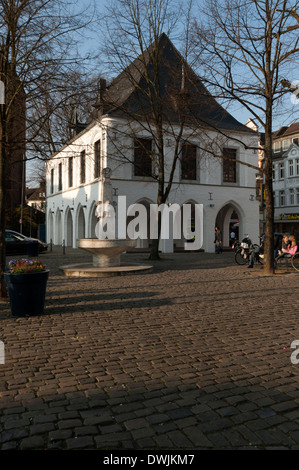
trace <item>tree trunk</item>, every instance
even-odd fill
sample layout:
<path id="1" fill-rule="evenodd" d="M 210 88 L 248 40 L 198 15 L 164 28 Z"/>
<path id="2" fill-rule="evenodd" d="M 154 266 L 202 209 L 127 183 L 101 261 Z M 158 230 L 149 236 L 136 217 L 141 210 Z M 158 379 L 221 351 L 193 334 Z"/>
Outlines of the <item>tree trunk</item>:
<path id="1" fill-rule="evenodd" d="M 5 236 L 5 217 L 6 185 L 6 168 L 5 135 L 4 105 L 0 105 L 1 109 L 0 114 L 0 298 L 6 298 L 8 297 L 6 284 L 4 278 L 4 272 L 6 264 Z"/>
<path id="2" fill-rule="evenodd" d="M 149 260 L 158 260 L 162 258 L 160 258 L 159 249 L 159 238 L 157 239 L 152 240 L 151 251 L 150 250 Z"/>
<path id="3" fill-rule="evenodd" d="M 266 1 L 267 33 L 266 32 L 265 46 L 265 97 L 266 101 L 265 118 L 265 143 L 264 147 L 265 169 L 265 192 L 266 214 L 265 239 L 264 248 L 265 259 L 264 268 L 264 274 L 269 275 L 274 274 L 274 204 L 273 195 L 272 172 L 272 120 L 273 100 L 273 71 L 271 66 L 272 56 L 272 45 L 273 29 L 271 17 L 272 13 L 269 9 L 269 5 Z"/>
<path id="4" fill-rule="evenodd" d="M 265 138 L 265 191 L 266 213 L 265 236 L 264 252 L 265 256 L 264 273 L 267 274 L 274 274 L 274 229 L 273 231 L 274 223 L 274 203 L 273 198 L 272 175 L 272 148 L 271 141 L 272 141 L 271 132 L 268 137 L 266 131 Z"/>
<path id="5" fill-rule="evenodd" d="M 164 169 L 159 168 L 158 193 L 157 199 L 158 211 L 157 215 L 158 221 L 157 219 L 158 227 L 158 235 L 157 239 L 153 239 L 152 242 L 151 250 L 149 258 L 151 260 L 158 260 L 160 259 L 159 250 L 159 245 L 161 233 L 161 213 L 159 209 L 160 205 L 164 203 L 165 202 L 164 189 Z M 164 161 L 163 163 L 163 168 L 164 166 Z"/>

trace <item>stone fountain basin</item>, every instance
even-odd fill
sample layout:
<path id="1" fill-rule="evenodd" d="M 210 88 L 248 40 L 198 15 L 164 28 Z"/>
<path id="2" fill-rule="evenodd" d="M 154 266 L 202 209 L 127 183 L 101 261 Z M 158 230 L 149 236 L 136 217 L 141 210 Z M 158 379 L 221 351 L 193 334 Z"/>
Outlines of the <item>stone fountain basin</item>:
<path id="1" fill-rule="evenodd" d="M 126 239 L 95 239 L 78 239 L 78 247 L 87 251 L 91 253 L 93 257 L 93 266 L 98 267 L 104 267 L 102 268 L 120 266 L 120 255 L 129 249 L 136 247 L 136 240 Z"/>
<path id="2" fill-rule="evenodd" d="M 76 242 L 78 247 L 91 253 L 93 258 L 92 264 L 87 263 L 76 264 L 60 267 L 66 276 L 75 277 L 97 277 L 95 278 L 146 272 L 151 272 L 154 267 L 150 265 L 141 265 L 137 264 L 125 265 L 121 265 L 120 260 L 121 254 L 131 248 L 136 247 L 136 240 L 126 239 L 108 239 L 104 240 L 100 239 L 80 239 Z"/>

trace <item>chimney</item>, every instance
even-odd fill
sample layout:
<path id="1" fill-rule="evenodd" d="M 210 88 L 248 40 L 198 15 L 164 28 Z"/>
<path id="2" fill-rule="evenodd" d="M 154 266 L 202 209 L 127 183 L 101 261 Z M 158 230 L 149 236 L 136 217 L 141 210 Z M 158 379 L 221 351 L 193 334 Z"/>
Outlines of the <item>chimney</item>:
<path id="1" fill-rule="evenodd" d="M 106 89 L 107 85 L 106 79 L 102 78 L 101 77 L 98 81 L 98 89 L 97 100 L 94 106 L 98 111 L 98 115 L 103 114 L 103 95 Z"/>

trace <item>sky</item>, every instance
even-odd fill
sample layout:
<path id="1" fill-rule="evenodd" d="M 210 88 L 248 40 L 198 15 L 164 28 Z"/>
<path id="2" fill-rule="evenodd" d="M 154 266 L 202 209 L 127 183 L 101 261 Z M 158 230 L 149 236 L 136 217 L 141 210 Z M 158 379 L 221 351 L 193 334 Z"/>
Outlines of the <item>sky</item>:
<path id="1" fill-rule="evenodd" d="M 281 126 L 290 124 L 295 121 L 299 121 L 299 98 L 298 103 L 294 106 L 292 111 L 288 114 L 278 113 L 278 115 L 274 116 L 274 121 L 273 126 L 274 130 L 278 130 Z M 231 103 L 228 108 L 228 111 L 239 121 L 244 124 L 246 123 L 248 119 L 252 117 L 249 112 L 239 104 L 235 103 Z M 88 32 L 89 37 L 83 40 L 81 44 L 81 49 L 82 53 L 91 53 L 97 50 L 97 45 L 101 40 L 100 34 L 94 35 Z M 107 6 L 109 8 L 109 0 L 95 0 L 98 11 L 100 14 L 104 14 Z M 281 109 L 291 109 L 291 104 L 292 98 L 290 93 L 283 98 L 281 105 Z M 82 6 L 90 4 L 90 0 L 83 0 L 79 2 L 79 7 L 81 10 Z M 294 77 L 290 80 L 299 79 L 299 73 L 298 77 Z"/>
<path id="2" fill-rule="evenodd" d="M 103 39 L 100 35 L 100 33 L 93 32 L 88 29 L 84 35 L 80 36 L 80 50 L 83 56 L 89 53 L 91 54 L 97 50 Z M 273 128 L 275 130 L 279 129 L 283 125 L 288 125 L 295 121 L 299 121 L 299 99 L 298 104 L 292 108 L 294 109 L 294 114 L 285 115 L 281 114 L 275 118 Z M 233 103 L 231 103 L 227 110 L 239 121 L 244 124 L 246 123 L 248 119 L 252 117 L 246 109 L 242 109 L 241 105 Z M 107 5 L 109 8 L 109 0 L 94 0 L 98 11 L 99 15 L 104 15 Z M 84 10 L 93 0 L 82 0 L 77 2 L 79 11 Z M 290 108 L 291 99 L 291 95 L 287 95 L 282 102 L 282 108 Z M 262 127 L 259 131 L 263 132 Z"/>

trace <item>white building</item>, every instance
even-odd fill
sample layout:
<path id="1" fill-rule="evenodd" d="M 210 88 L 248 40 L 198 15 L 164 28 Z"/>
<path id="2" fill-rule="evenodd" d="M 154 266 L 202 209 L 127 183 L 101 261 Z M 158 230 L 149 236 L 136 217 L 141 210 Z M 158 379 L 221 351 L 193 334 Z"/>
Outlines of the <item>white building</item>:
<path id="1" fill-rule="evenodd" d="M 273 134 L 273 179 L 274 203 L 275 209 L 274 213 L 275 229 L 277 232 L 293 234 L 298 241 L 299 239 L 299 123 L 295 123 L 283 128 Z"/>
<path id="2" fill-rule="evenodd" d="M 183 70 L 184 87 L 192 94 L 192 115 L 196 117 L 196 125 L 188 119 L 179 140 L 180 156 L 175 168 L 172 188 L 167 203 L 181 205 L 188 203 L 203 205 L 203 249 L 208 252 L 214 252 L 214 230 L 216 224 L 222 229 L 224 246 L 229 246 L 229 235 L 234 222 L 240 239 L 247 232 L 254 242 L 258 242 L 259 226 L 259 204 L 256 200 L 256 170 L 252 166 L 258 166 L 258 138 L 256 132 L 238 122 L 212 98 L 166 36 L 160 37 L 161 64 L 170 64 L 161 76 L 165 99 L 168 131 L 163 140 L 165 159 L 165 180 L 168 181 L 173 161 L 174 150 L 180 129 L 176 116 L 177 110 L 173 92 L 169 84 L 177 70 Z M 95 210 L 97 201 L 101 200 L 101 179 L 103 168 L 111 168 L 111 180 L 116 203 L 118 196 L 126 196 L 127 209 L 131 204 L 140 203 L 147 207 L 157 202 L 157 186 L 154 153 L 157 144 L 145 118 L 143 122 L 127 118 L 124 109 L 132 116 L 139 104 L 138 86 L 133 87 L 128 78 L 128 68 L 114 80 L 106 90 L 101 83 L 97 117 L 47 162 L 47 241 L 59 245 L 63 243 L 76 248 L 78 238 L 94 238 L 96 221 Z M 173 240 L 171 233 L 169 239 L 161 241 L 161 250 L 166 253 L 183 246 L 184 238 Z M 137 247 L 148 247 L 150 240 L 139 240 Z M 144 70 L 140 66 L 138 82 L 141 87 Z M 135 73 L 138 65 L 137 58 L 131 66 Z M 125 209 L 117 206 L 116 211 Z M 150 55 L 146 66 L 150 65 Z"/>

